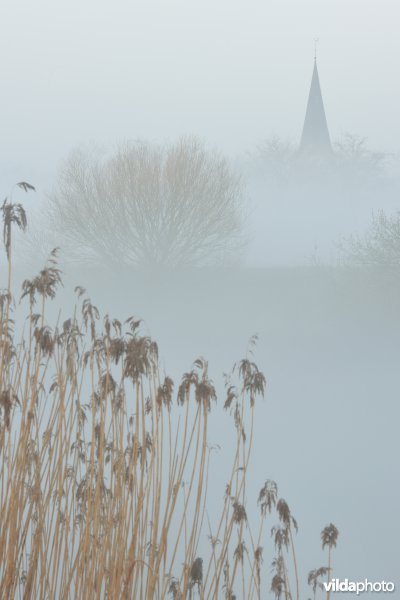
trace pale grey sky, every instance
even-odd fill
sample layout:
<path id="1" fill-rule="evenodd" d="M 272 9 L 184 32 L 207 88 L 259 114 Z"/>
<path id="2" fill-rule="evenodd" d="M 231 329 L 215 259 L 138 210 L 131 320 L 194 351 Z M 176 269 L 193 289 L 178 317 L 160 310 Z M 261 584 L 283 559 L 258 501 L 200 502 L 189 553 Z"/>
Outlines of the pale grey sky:
<path id="1" fill-rule="evenodd" d="M 314 36 L 319 38 L 319 68 L 329 127 L 333 139 L 347 130 L 368 137 L 371 147 L 393 151 L 400 149 L 400 120 L 398 116 L 400 101 L 400 37 L 398 33 L 400 6 L 397 0 L 231 0 L 112 1 L 98 0 L 2 0 L 0 24 L 0 94 L 2 179 L 8 182 L 14 177 L 46 177 L 75 144 L 91 140 L 107 144 L 130 136 L 156 139 L 173 138 L 182 133 L 195 132 L 232 155 L 251 148 L 264 137 L 274 133 L 297 140 L 300 135 L 312 70 Z"/>

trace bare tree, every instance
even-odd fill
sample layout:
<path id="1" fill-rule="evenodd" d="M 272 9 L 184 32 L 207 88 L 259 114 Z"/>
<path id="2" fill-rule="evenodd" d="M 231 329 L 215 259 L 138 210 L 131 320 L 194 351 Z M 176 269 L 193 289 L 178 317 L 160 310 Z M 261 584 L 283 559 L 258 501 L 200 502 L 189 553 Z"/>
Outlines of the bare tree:
<path id="1" fill-rule="evenodd" d="M 336 179 L 350 176 L 359 183 L 362 179 L 380 176 L 384 177 L 396 162 L 395 156 L 389 153 L 373 151 L 367 146 L 367 139 L 347 132 L 334 142 L 334 153 L 326 155 L 299 153 L 295 143 L 275 136 L 265 139 L 250 156 L 257 169 L 271 178 L 275 178 L 281 182 L 289 178 L 303 179 L 315 178 L 318 172 L 322 172 L 323 176 L 322 182 L 326 184 L 326 175 Z"/>
<path id="2" fill-rule="evenodd" d="M 392 215 L 386 215 L 382 210 L 372 215 L 372 220 L 369 228 L 363 236 L 355 235 L 342 239 L 338 246 L 344 262 L 351 265 L 365 266 L 389 267 L 398 269 L 400 266 L 400 213 L 396 213 Z"/>
<path id="3" fill-rule="evenodd" d="M 93 263 L 126 264 L 139 267 L 200 265 L 220 263 L 231 257 L 242 243 L 243 209 L 243 194 L 240 180 L 223 157 L 216 152 L 207 150 L 197 137 L 184 137 L 175 143 L 162 145 L 140 142 L 125 143 L 112 155 L 104 160 L 96 152 L 75 151 L 64 164 L 58 182 L 58 186 L 50 196 L 48 212 L 52 230 L 67 259 Z"/>
<path id="4" fill-rule="evenodd" d="M 390 155 L 386 153 L 374 151 L 370 150 L 367 145 L 367 138 L 347 132 L 334 142 L 334 145 L 336 153 L 343 161 L 347 161 L 353 165 L 362 165 L 370 171 L 375 171 L 384 166 L 385 161 L 387 161 Z"/>

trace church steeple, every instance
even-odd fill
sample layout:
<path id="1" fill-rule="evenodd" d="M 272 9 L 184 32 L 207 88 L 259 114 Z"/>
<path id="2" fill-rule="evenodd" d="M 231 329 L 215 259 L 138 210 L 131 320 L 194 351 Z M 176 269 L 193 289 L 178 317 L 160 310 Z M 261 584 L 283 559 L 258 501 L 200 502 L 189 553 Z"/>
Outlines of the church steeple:
<path id="1" fill-rule="evenodd" d="M 311 84 L 302 134 L 299 151 L 303 154 L 331 154 L 332 150 L 322 96 L 319 80 L 317 65 L 316 54 L 314 57 L 314 66 Z"/>

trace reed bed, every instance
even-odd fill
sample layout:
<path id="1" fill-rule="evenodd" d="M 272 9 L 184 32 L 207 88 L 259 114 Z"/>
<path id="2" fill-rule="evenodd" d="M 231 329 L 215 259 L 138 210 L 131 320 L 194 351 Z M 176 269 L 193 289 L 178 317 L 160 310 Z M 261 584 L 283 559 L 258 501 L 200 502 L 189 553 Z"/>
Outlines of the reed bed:
<path id="1" fill-rule="evenodd" d="M 56 301 L 58 288 L 62 283 L 55 250 L 43 270 L 35 277 L 24 282 L 19 299 L 12 291 L 12 227 L 26 228 L 26 217 L 22 206 L 7 201 L 3 205 L 4 241 L 8 263 L 7 285 L 0 298 L 0 599 L 125 599 L 264 598 L 270 593 L 285 600 L 300 599 L 300 579 L 294 539 L 298 526 L 285 500 L 279 497 L 276 483 L 267 479 L 256 498 L 248 500 L 246 487 L 253 443 L 253 428 L 257 398 L 264 395 L 266 379 L 253 360 L 253 339 L 246 357 L 236 364 L 226 382 L 224 403 L 234 442 L 224 453 L 230 457 L 230 466 L 219 490 L 212 489 L 213 507 L 217 497 L 221 499 L 218 515 L 208 510 L 209 478 L 214 449 L 209 440 L 209 424 L 217 398 L 206 360 L 199 357 L 177 385 L 167 376 L 160 376 L 157 344 L 141 332 L 140 321 L 133 317 L 123 320 L 100 315 L 82 287 L 76 287 L 76 304 L 72 317 L 48 323 L 48 303 Z M 321 578 L 331 574 L 331 549 L 336 545 L 337 529 L 329 525 L 322 540 L 329 550 L 329 565 L 310 572 L 309 581 L 315 596 L 321 586 Z M 268 567 L 263 564 L 264 545 L 270 539 L 268 526 L 272 536 Z M 18 185 L 27 191 L 34 188 L 23 182 Z M 267 522 L 275 517 L 279 525 Z M 253 518 L 247 517 L 250 504 Z"/>

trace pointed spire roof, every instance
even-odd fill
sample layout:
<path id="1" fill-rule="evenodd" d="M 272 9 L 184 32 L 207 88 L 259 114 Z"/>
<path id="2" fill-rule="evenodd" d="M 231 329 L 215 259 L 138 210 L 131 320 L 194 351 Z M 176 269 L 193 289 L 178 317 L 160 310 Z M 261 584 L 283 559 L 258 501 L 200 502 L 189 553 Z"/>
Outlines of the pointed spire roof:
<path id="1" fill-rule="evenodd" d="M 299 149 L 301 153 L 306 153 L 319 154 L 323 153 L 327 154 L 332 152 L 331 144 L 324 107 L 320 85 L 316 58 L 314 58 L 314 66 L 307 106 L 302 135 Z"/>

